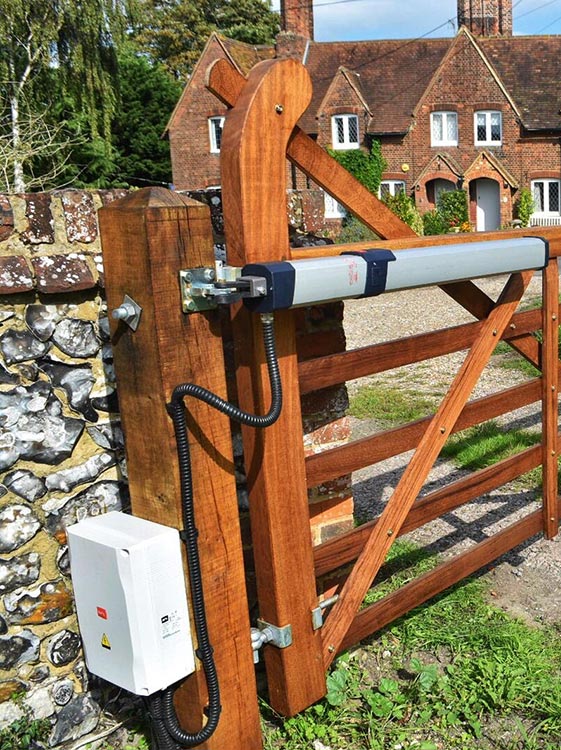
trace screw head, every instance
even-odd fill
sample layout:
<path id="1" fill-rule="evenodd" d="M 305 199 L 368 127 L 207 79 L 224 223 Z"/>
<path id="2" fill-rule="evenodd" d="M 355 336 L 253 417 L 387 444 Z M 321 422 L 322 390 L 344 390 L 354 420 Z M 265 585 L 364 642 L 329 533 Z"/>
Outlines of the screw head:
<path id="1" fill-rule="evenodd" d="M 282 114 L 284 110 L 284 108 L 282 104 L 279 103 L 275 105 L 275 112 L 278 114 Z"/>

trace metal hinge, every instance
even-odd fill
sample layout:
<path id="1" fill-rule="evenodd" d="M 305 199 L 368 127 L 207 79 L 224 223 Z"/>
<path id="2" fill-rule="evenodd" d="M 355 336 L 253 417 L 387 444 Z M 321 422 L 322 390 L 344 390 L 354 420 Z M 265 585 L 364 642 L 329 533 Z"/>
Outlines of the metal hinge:
<path id="1" fill-rule="evenodd" d="M 251 636 L 252 646 L 254 653 L 254 662 L 258 664 L 259 658 L 259 650 L 263 645 L 268 644 L 273 645 L 281 649 L 286 648 L 292 644 L 292 629 L 291 625 L 287 625 L 279 627 L 258 618 L 257 623 L 257 628 L 251 628 Z"/>

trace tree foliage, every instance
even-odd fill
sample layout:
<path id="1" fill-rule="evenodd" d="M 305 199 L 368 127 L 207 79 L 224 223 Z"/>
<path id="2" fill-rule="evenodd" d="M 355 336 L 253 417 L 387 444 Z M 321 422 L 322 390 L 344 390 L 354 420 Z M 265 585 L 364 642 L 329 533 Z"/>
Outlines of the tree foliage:
<path id="1" fill-rule="evenodd" d="M 165 127 L 181 92 L 182 86 L 167 74 L 159 64 L 153 65 L 144 57 L 137 55 L 129 48 L 119 56 L 119 91 L 121 104 L 117 109 L 113 122 L 113 145 L 117 153 L 116 164 L 118 177 L 129 185 L 138 186 L 171 182 L 171 166 L 168 141 L 163 136 Z"/>
<path id="2" fill-rule="evenodd" d="M 2 105 L 2 113 L 12 144 L 12 179 L 8 187 L 18 191 L 26 188 L 26 169 L 29 165 L 29 159 L 22 161 L 22 123 L 56 105 L 52 94 L 72 98 L 74 109 L 86 115 L 89 135 L 109 139 L 112 116 L 116 100 L 113 83 L 116 61 L 115 43 L 123 36 L 127 22 L 129 0 L 32 0 L 0 0 L 0 74 Z M 34 159 L 35 150 L 28 147 L 30 153 Z"/>
<path id="3" fill-rule="evenodd" d="M 139 7 L 134 28 L 133 39 L 138 48 L 152 60 L 160 62 L 177 80 L 185 80 L 198 59 L 211 32 L 217 31 L 228 37 L 253 44 L 272 43 L 280 28 L 278 14 L 272 12 L 269 0 L 197 0 L 138 0 Z"/>
<path id="4" fill-rule="evenodd" d="M 252 44 L 272 42 L 278 30 L 278 15 L 272 12 L 268 0 L 63 0 L 0 0 L 0 191 L 10 192 L 61 187 L 107 187 L 165 183 L 172 182 L 168 143 L 161 136 L 180 93 L 179 79 L 188 75 L 212 30 Z"/>

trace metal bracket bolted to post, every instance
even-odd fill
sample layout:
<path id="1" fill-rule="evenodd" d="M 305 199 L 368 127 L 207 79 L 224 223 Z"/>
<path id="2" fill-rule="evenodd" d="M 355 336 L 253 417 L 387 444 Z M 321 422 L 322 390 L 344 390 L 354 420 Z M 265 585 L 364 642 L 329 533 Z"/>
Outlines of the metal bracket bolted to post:
<path id="1" fill-rule="evenodd" d="M 316 608 L 312 609 L 311 613 L 312 617 L 312 626 L 313 630 L 319 630 L 323 625 L 323 611 L 333 605 L 338 599 L 340 595 L 337 594 L 320 602 Z"/>
<path id="2" fill-rule="evenodd" d="M 258 619 L 256 628 L 251 628 L 251 636 L 252 648 L 254 652 L 254 663 L 259 663 L 259 649 L 266 644 L 270 644 L 282 649 L 286 648 L 292 644 L 292 629 L 291 625 L 279 627 Z"/>

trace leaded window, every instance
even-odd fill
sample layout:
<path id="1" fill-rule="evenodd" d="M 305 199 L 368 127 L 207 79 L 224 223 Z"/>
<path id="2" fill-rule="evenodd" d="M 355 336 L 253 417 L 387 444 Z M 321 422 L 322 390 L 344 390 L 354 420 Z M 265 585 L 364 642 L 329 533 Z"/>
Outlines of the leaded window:
<path id="1" fill-rule="evenodd" d="M 431 113 L 431 146 L 458 146 L 458 126 L 457 113 L 449 111 L 442 111 Z"/>
<path id="2" fill-rule="evenodd" d="M 475 128 L 475 141 L 476 145 L 500 145 L 502 142 L 502 115 L 500 111 L 477 111 L 475 115 L 474 130 Z"/>
<path id="3" fill-rule="evenodd" d="M 337 115 L 332 117 L 332 144 L 334 149 L 339 150 L 347 150 L 359 148 L 359 129 L 358 116 L 350 114 Z"/>

